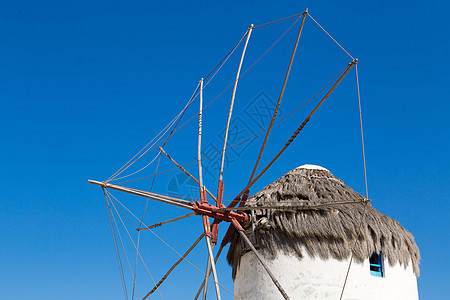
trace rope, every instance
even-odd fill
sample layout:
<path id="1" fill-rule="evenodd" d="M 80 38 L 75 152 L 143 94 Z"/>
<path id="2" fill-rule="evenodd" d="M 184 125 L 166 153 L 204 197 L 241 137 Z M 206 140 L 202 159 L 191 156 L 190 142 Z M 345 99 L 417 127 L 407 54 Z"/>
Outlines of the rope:
<path id="1" fill-rule="evenodd" d="M 309 114 L 306 118 L 300 125 L 285 144 L 283 147 L 275 156 L 252 181 L 247 184 L 247 186 L 234 198 L 237 198 L 244 194 L 271 166 L 281 155 L 289 146 L 303 129 L 309 121 L 310 119 L 318 109 L 324 102 L 348 73 L 355 64 L 357 60 L 352 61 L 354 62 L 349 63 L 345 71 L 334 84 L 323 98 Z"/>
<path id="2" fill-rule="evenodd" d="M 115 178 L 119 175 L 132 165 L 151 150 L 155 147 L 160 144 L 159 141 L 165 135 L 172 125 L 169 124 L 175 123 L 174 127 L 169 135 L 165 140 L 163 146 L 165 145 L 171 136 L 174 132 L 174 130 L 184 115 L 184 114 L 189 106 L 196 97 L 199 87 L 199 83 L 195 90 L 190 99 L 185 106 L 181 112 L 165 127 L 165 131 L 152 146 L 151 146 L 143 153 L 127 166 L 120 168 L 123 170 L 117 172 L 106 181 L 107 182 L 113 180 L 118 180 L 123 178 L 128 177 L 136 173 L 136 172 L 132 174 L 124 176 L 120 178 Z M 150 142 L 133 157 L 129 162 L 132 160 L 148 146 L 156 137 Z M 154 160 L 142 169 L 138 171 L 139 172 L 149 166 Z"/>
<path id="3" fill-rule="evenodd" d="M 150 231 L 157 237 L 170 248 L 174 251 L 179 255 L 179 253 L 177 252 L 172 248 L 163 240 L 155 233 L 151 230 Z M 189 263 L 201 272 L 206 275 L 206 274 L 202 272 L 202 271 L 197 268 L 191 263 L 186 259 L 187 262 Z M 335 83 L 335 87 L 337 83 L 340 83 L 338 82 L 342 79 L 342 75 L 341 78 Z M 345 74 L 348 70 L 349 69 L 347 66 L 347 71 L 343 73 Z M 328 92 L 327 94 L 328 96 L 330 92 Z M 132 215 L 136 218 L 133 214 Z M 324 100 L 320 101 L 323 102 L 323 101 Z M 122 204 L 121 204 L 122 206 L 124 205 Z M 118 201 L 117 198 L 116 200 Z M 124 207 L 126 208 L 125 205 Z M 129 211 L 128 208 L 127 210 Z"/>
<path id="4" fill-rule="evenodd" d="M 364 172 L 365 186 L 366 194 L 366 198 L 368 198 L 368 187 L 366 167 L 365 151 L 363 131 L 363 127 L 362 114 L 361 106 L 360 91 L 357 64 L 355 69 L 356 75 L 357 90 L 358 100 L 359 111 L 360 123 L 361 137 L 363 158 Z M 367 201 L 364 206 L 363 214 L 362 214 L 357 235 L 353 246 L 349 264 L 340 297 L 340 300 L 342 299 L 348 278 L 351 267 L 354 254 L 354 250 L 357 244 L 361 230 L 363 221 L 366 213 Z"/>
<path id="5" fill-rule="evenodd" d="M 195 213 L 191 213 L 186 215 L 172 219 L 165 221 L 156 223 L 150 226 L 152 229 L 168 223 L 186 218 L 195 215 Z M 199 197 L 191 197 L 172 194 L 158 193 L 158 195 L 161 195 L 170 197 L 175 198 L 179 200 L 182 200 L 189 199 L 193 201 L 200 200 L 202 199 Z M 286 204 L 298 204 L 297 200 L 293 201 L 284 201 L 281 203 Z M 222 199 L 223 202 L 231 202 L 236 200 L 225 199 Z M 228 208 L 227 210 L 239 209 L 243 209 L 241 208 Z M 137 228 L 137 230 L 143 230 L 147 228 L 143 227 L 141 228 Z M 214 211 L 224 211 L 224 209 L 222 208 Z M 242 207 L 245 208 L 247 207 Z"/>
<path id="6" fill-rule="evenodd" d="M 179 256 L 182 257 L 182 255 L 178 252 L 166 242 L 158 235 L 152 230 L 150 228 L 149 231 L 170 249 L 174 252 Z M 113 195 L 107 191 L 106 191 L 112 198 L 130 213 L 133 217 L 139 221 L 139 218 L 138 218 L 122 203 Z M 182 258 L 198 271 L 204 275 L 206 275 L 206 273 L 202 271 L 196 266 L 186 258 Z M 230 291 L 220 284 L 218 285 L 223 288 L 226 291 L 235 297 L 235 299 L 241 299 Z M 145 223 L 141 223 L 146 227 L 148 227 Z"/>
<path id="7" fill-rule="evenodd" d="M 188 107 L 197 95 L 198 86 L 185 108 L 156 136 L 105 182 L 122 179 L 131 176 L 140 172 L 149 166 L 159 157 L 157 166 L 154 174 L 143 178 L 153 177 L 152 184 L 150 190 L 151 191 L 157 175 L 171 171 L 176 170 L 176 168 L 168 171 L 158 173 L 159 164 L 161 157 L 161 151 L 144 167 L 130 174 L 117 178 L 117 177 L 132 165 L 156 146 L 159 145 L 162 138 L 169 130 L 173 126 L 172 130 L 169 135 L 164 141 L 163 148 L 173 133 L 177 132 L 194 118 L 197 114 L 184 123 L 176 130 L 177 126 Z M 127 299 L 126 286 L 117 241 L 111 219 L 111 217 L 116 227 L 131 273 L 131 269 L 123 242 L 114 217 L 111 213 L 111 209 L 108 202 L 108 198 L 120 219 L 139 256 L 145 265 L 137 247 L 134 243 L 122 219 L 119 214 L 115 205 L 109 195 L 111 196 L 139 221 L 139 219 L 111 194 L 106 191 L 105 196 L 112 231 L 124 290 L 126 300 Z M 205 106 L 202 110 L 206 108 L 216 100 L 245 74 L 271 50 L 298 21 L 300 16 L 257 60 L 232 83 L 223 91 Z M 365 182 L 366 194 L 366 199 L 368 199 L 368 191 L 365 156 L 363 133 L 361 107 L 358 72 L 356 67 L 356 72 L 358 95 L 361 130 Z M 205 86 L 213 79 L 248 33 L 248 31 L 220 62 L 210 72 L 205 78 L 206 80 L 215 70 L 215 72 Z M 265 131 L 269 132 L 272 126 L 282 121 L 305 105 L 325 89 L 324 87 L 321 91 L 301 106 L 277 122 L 272 121 L 269 127 L 226 149 L 230 149 L 256 136 Z M 178 255 L 182 258 L 178 261 L 185 260 L 200 272 L 207 275 L 182 256 L 173 248 L 149 228 L 157 227 L 155 225 L 170 222 L 168 221 L 159 223 L 145 229 L 149 229 L 157 238 Z M 353 58 L 314 18 L 308 13 L 311 19 L 350 57 Z M 361 231 L 363 221 L 366 211 L 368 201 L 365 201 L 364 210 L 362 215 L 358 232 L 353 249 L 355 248 Z M 304 14 L 298 14 L 293 16 L 256 26 L 254 28 L 262 27 L 303 15 Z M 341 298 L 344 292 L 345 286 L 352 261 L 353 255 L 353 251 L 342 291 Z M 143 222 L 149 200 L 148 198 L 140 224 L 146 225 Z M 133 282 L 133 299 L 135 285 L 136 267 Z M 201 159 L 202 160 L 212 157 L 222 152 L 222 151 Z M 144 150 L 157 138 L 158 138 L 145 152 Z M 222 286 L 221 287 L 234 296 L 234 294 Z M 291 137 L 287 145 L 294 139 Z M 153 279 L 147 267 L 146 268 L 153 281 Z M 177 219 L 184 218 L 187 216 L 176 218 Z M 138 234 L 138 246 L 139 244 L 139 232 Z M 195 162 L 185 165 L 186 166 L 195 163 Z M 260 178 L 260 173 L 256 179 Z M 139 298 L 139 294 L 136 288 Z"/>
<path id="8" fill-rule="evenodd" d="M 123 172 L 138 160 L 150 150 L 153 148 L 155 143 L 157 143 L 162 137 L 169 129 L 172 125 L 171 125 L 179 115 L 179 114 L 171 121 L 149 142 L 137 153 L 126 163 L 118 170 L 105 181 L 107 182 L 112 180 Z M 158 136 L 160 136 L 154 144 L 149 147 L 150 148 L 146 151 L 140 156 L 135 160 L 134 159 L 151 144 Z"/>
<path id="9" fill-rule="evenodd" d="M 134 158 L 144 150 L 156 137 L 150 142 L 142 149 L 131 159 L 129 161 L 126 166 L 123 167 L 113 175 L 104 182 L 108 182 L 122 179 L 128 177 L 137 173 L 148 167 L 151 163 L 152 164 L 158 155 L 158 153 L 155 157 L 151 162 L 144 167 L 138 171 L 118 178 L 116 177 L 119 175 L 129 168 L 130 167 L 155 147 L 155 145 L 159 145 L 159 143 L 158 143 L 171 127 L 175 120 L 173 120 L 165 127 L 164 132 L 151 146 L 138 157 L 135 160 Z"/>
<path id="10" fill-rule="evenodd" d="M 297 19 L 271 46 L 256 60 L 255 60 L 253 64 L 248 68 L 239 76 L 238 80 L 243 76 L 252 68 L 280 41 L 290 30 L 298 21 L 300 19 Z M 224 93 L 230 88 L 234 85 L 235 79 L 231 84 L 220 93 L 212 100 L 205 106 L 204 106 L 202 111 L 204 110 L 213 103 Z M 198 115 L 198 113 L 194 115 L 188 120 L 179 127 L 175 132 L 177 132 Z"/>
<path id="11" fill-rule="evenodd" d="M 224 247 L 224 246 L 221 245 L 218 251 L 214 260 L 214 263 L 217 264 L 217 262 Z M 205 280 L 203 280 L 201 285 L 194 299 L 195 300 L 197 300 L 200 294 L 203 289 L 205 284 Z M 212 270 L 213 269 L 209 268 L 207 273 L 208 275 L 206 276 L 210 276 Z"/>
<path id="12" fill-rule="evenodd" d="M 298 18 L 263 54 L 248 68 L 241 75 L 219 94 L 205 106 L 203 107 L 202 111 L 213 103 L 232 86 L 233 86 L 235 81 L 239 79 L 243 76 L 271 50 L 290 30 L 298 21 L 300 19 Z M 135 160 L 127 166 L 125 167 L 126 164 L 114 174 L 105 182 L 108 182 L 114 180 L 118 180 L 129 176 L 125 176 L 120 178 L 115 178 L 117 176 L 128 168 L 143 156 L 155 147 L 162 143 L 158 141 L 162 138 L 159 138 L 157 142 L 156 142 L 146 151 Z M 164 146 L 170 136 L 178 131 L 182 128 L 198 115 L 197 113 L 194 115 L 184 123 L 177 129 L 175 129 L 177 125 L 181 118 L 179 118 L 177 123 L 174 127 L 168 137 L 165 141 Z M 197 93 L 199 85 L 198 85 L 196 90 L 185 108 L 178 114 L 185 113 L 186 109 L 195 98 L 199 94 Z M 127 163 L 127 164 L 132 160 L 150 144 L 154 139 L 149 143 L 131 159 Z M 244 35 L 241 40 L 246 36 Z M 179 116 L 177 116 L 172 122 Z M 167 128 L 166 132 L 169 130 Z"/>
<path id="13" fill-rule="evenodd" d="M 120 207 L 114 206 L 114 207 L 117 213 L 117 209 L 122 213 L 131 224 L 131 225 L 137 229 L 137 228 L 124 212 L 122 210 Z M 114 204 L 111 198 L 112 197 L 117 200 L 108 190 L 104 189 L 104 191 L 108 196 L 108 197 L 113 205 L 115 205 Z M 136 258 L 137 260 L 138 255 L 138 253 L 140 258 L 148 272 L 150 277 L 152 278 L 152 276 L 149 271 L 145 264 L 145 263 L 140 255 L 140 254 L 137 250 Z M 133 281 L 135 281 L 137 261 L 135 263 L 135 272 L 133 276 Z M 133 294 L 132 295 L 134 299 L 134 288 L 133 290 Z M 131 239 L 131 237 L 129 234 L 129 238 Z M 125 230 L 126 228 L 124 224 Z M 138 241 L 139 243 L 139 239 L 138 237 Z M 119 217 L 120 219 L 120 216 Z M 122 223 L 123 225 L 123 222 Z M 133 244 L 134 246 L 134 243 Z M 137 291 L 137 288 L 136 289 Z M 162 298 L 162 295 L 161 296 Z"/>
<path id="14" fill-rule="evenodd" d="M 308 15 L 322 30 L 337 44 L 353 61 L 354 59 L 354 58 L 334 39 L 320 24 L 308 13 Z"/>
<path id="15" fill-rule="evenodd" d="M 282 287 L 278 280 L 275 277 L 266 263 L 263 257 L 256 249 L 244 232 L 243 228 L 238 229 L 238 226 L 237 228 L 234 222 L 233 224 L 240 235 L 242 240 L 244 240 L 247 245 L 253 252 L 271 279 L 272 281 L 276 286 L 279 291 L 282 295 L 285 300 L 289 300 L 290 298 Z"/>
<path id="16" fill-rule="evenodd" d="M 183 255 L 180 259 L 179 258 L 166 273 L 152 290 L 146 294 L 146 296 L 141 300 L 144 300 L 158 288 L 165 280 L 175 268 L 178 264 L 180 264 L 185 257 L 190 253 L 203 238 L 205 235 L 205 233 L 202 233 L 199 237 Z"/>
<path id="17" fill-rule="evenodd" d="M 138 231 L 147 229 L 151 229 L 162 226 L 162 225 L 173 222 L 190 217 L 195 215 L 197 213 L 191 213 L 189 214 L 175 218 L 166 221 L 155 223 L 155 224 L 148 227 L 139 228 L 135 229 Z"/>
<path id="18" fill-rule="evenodd" d="M 162 131 L 165 131 L 157 141 L 158 142 L 163 135 L 167 132 L 171 125 L 169 124 L 173 123 L 180 115 L 179 121 L 182 117 L 187 108 L 194 99 L 196 98 L 199 86 L 198 84 L 197 87 L 184 109 L 156 136 L 136 154 L 123 166 L 117 171 L 109 178 L 108 178 L 107 182 L 111 180 L 116 177 L 144 155 L 154 147 L 154 145 L 150 146 L 150 147 L 147 151 L 137 158 L 134 162 L 127 166 L 131 161 L 145 149 L 148 145 L 152 143 L 154 139 L 160 135 Z M 220 61 L 218 65 L 216 65 L 204 79 L 208 78 L 216 69 L 216 71 L 213 75 L 208 81 L 205 85 L 204 89 L 216 75 L 220 70 L 242 41 L 245 36 L 246 36 L 248 32 L 246 32 L 236 45 L 232 48 L 224 58 Z M 139 172 L 144 169 L 154 161 L 150 163 L 142 169 L 137 172 Z M 169 136 L 176 132 L 172 130 L 172 131 Z M 164 144 L 169 140 L 167 138 Z M 136 173 L 134 173 L 127 176 L 128 177 Z M 175 129 L 178 123 L 174 126 L 174 127 Z M 117 180 L 122 178 L 118 178 Z"/>
<path id="19" fill-rule="evenodd" d="M 155 143 L 157 147 L 160 143 L 156 144 L 162 137 L 170 128 L 170 124 L 174 122 L 178 117 L 178 119 L 170 134 L 165 140 L 162 147 L 167 143 L 172 134 L 179 130 L 175 130 L 179 122 L 182 118 L 187 109 L 194 99 L 197 97 L 199 89 L 199 83 L 196 89 L 185 107 L 163 130 L 164 132 L 152 146 L 135 160 L 131 163 L 125 168 L 123 167 L 109 178 L 106 182 L 113 180 L 119 180 L 133 175 L 140 172 L 146 168 L 153 163 L 157 156 L 148 164 L 139 170 L 135 172 L 119 178 L 116 178 L 117 176 L 128 168 L 143 156 L 155 147 Z M 220 66 L 217 70 L 205 85 L 203 89 L 205 88 L 216 75 L 227 61 L 231 55 L 235 50 L 241 42 L 248 32 L 246 32 L 240 40 L 226 56 L 222 60 L 205 78 L 209 77 L 212 72 L 220 65 Z M 153 139 L 131 159 L 127 163 L 127 164 L 132 160 L 150 144 L 156 137 Z M 187 122 L 180 126 L 183 127 Z M 188 122 L 193 119 L 192 118 L 188 120 Z"/>
<path id="20" fill-rule="evenodd" d="M 142 225 L 143 220 L 145 216 L 148 205 L 150 199 L 148 197 L 147 199 L 143 214 L 139 227 Z M 161 159 L 161 149 L 159 152 L 159 156 L 157 165 L 155 169 L 155 173 L 153 174 L 156 174 L 159 168 L 159 166 Z M 137 248 L 136 250 L 138 251 L 140 244 L 140 231 L 138 231 L 137 238 Z M 137 272 L 137 253 L 136 253 L 135 272 L 133 279 L 135 280 L 135 279 Z M 151 192 L 156 178 L 154 175 L 150 189 L 150 193 Z M 134 289 L 133 291 L 133 300 L 134 298 Z M 169 134 L 169 136 L 168 139 L 170 136 Z"/>
<path id="21" fill-rule="evenodd" d="M 118 178 L 113 178 L 112 180 L 108 180 L 107 182 L 114 181 L 126 178 L 136 174 L 147 168 L 149 166 L 157 159 L 160 154 L 160 152 L 158 152 L 152 160 L 146 165 L 137 171 L 134 172 Z"/>
<path id="22" fill-rule="evenodd" d="M 184 168 L 180 165 L 169 155 L 167 153 L 164 149 L 160 148 L 160 149 L 165 156 L 172 162 L 182 171 L 195 182 L 200 185 L 200 181 L 191 174 Z M 205 187 L 205 191 L 217 202 L 217 198 Z M 194 199 L 198 199 L 200 198 L 196 198 Z"/>
<path id="23" fill-rule="evenodd" d="M 234 51 L 238 46 L 243 39 L 247 34 L 247 32 L 245 32 L 245 33 L 239 41 L 226 55 L 209 73 L 204 77 L 205 81 L 214 71 L 215 70 L 222 64 L 222 62 L 226 61 L 227 57 L 229 57 Z"/>
<path id="24" fill-rule="evenodd" d="M 365 184 L 366 194 L 366 198 L 368 198 L 368 185 L 366 167 L 365 149 L 364 142 L 363 127 L 362 112 L 361 105 L 360 92 L 359 81 L 358 70 L 358 66 L 356 65 L 355 67 L 357 84 L 358 104 L 359 108 L 360 126 L 361 134 L 362 150 L 363 158 L 364 172 Z"/>
<path id="25" fill-rule="evenodd" d="M 241 38 L 239 41 L 230 51 L 215 68 L 205 77 L 204 76 L 204 80 L 206 80 L 216 68 L 220 65 L 220 66 L 210 79 L 208 80 L 204 86 L 204 89 L 216 75 L 225 64 L 245 37 L 247 36 L 248 32 L 247 30 L 246 32 Z"/>
<path id="26" fill-rule="evenodd" d="M 121 278 L 122 285 L 125 299 L 128 299 L 126 284 L 123 272 L 119 249 L 118 250 L 117 240 L 115 234 L 114 227 L 112 221 L 110 208 L 106 194 L 107 191 L 104 188 L 103 190 L 108 213 L 109 220 L 115 248 L 116 256 L 117 261 Z"/>
<path id="27" fill-rule="evenodd" d="M 115 219 L 114 214 L 112 214 L 112 218 L 120 240 L 122 247 L 123 251 L 125 255 L 128 266 L 131 276 L 133 276 L 133 274 L 126 250 L 118 227 Z M 133 282 L 133 292 L 135 288 L 138 295 L 139 299 L 140 298 L 139 293 L 134 280 Z M 117 210 L 115 208 L 116 212 L 117 214 Z"/>
<path id="28" fill-rule="evenodd" d="M 347 68 L 344 68 L 341 72 L 334 77 L 331 81 L 315 94 L 301 105 L 291 112 L 284 117 L 274 123 L 275 126 L 289 117 L 302 108 L 319 95 L 329 86 L 340 76 L 344 73 Z M 231 149 L 253 138 L 266 131 L 269 128 L 265 128 L 254 134 L 231 146 L 226 149 L 227 150 Z M 152 177 L 155 175 L 150 175 L 143 177 L 139 178 L 118 183 L 118 184 L 122 184 L 136 181 Z M 179 168 L 173 168 L 156 174 L 156 176 L 177 170 Z M 221 153 L 221 151 L 216 152 L 201 159 L 203 160 L 208 159 Z M 184 165 L 181 167 L 186 167 L 193 164 L 198 162 L 197 160 L 190 163 Z"/>
<path id="29" fill-rule="evenodd" d="M 205 109 L 214 102 L 234 84 L 234 82 L 244 75 L 272 49 L 296 23 L 301 18 L 299 17 L 268 49 L 245 71 L 234 81 L 225 89 L 209 103 L 202 109 Z M 149 151 L 155 147 L 155 143 L 146 151 L 134 161 L 125 167 L 126 165 L 148 146 L 148 143 L 145 147 L 126 164 L 108 179 L 107 181 L 111 180 L 111 178 L 115 178 L 119 174 L 123 172 Z M 241 39 L 219 63 L 207 76 L 207 77 L 219 67 L 219 68 L 213 76 L 214 77 L 226 61 L 234 51 L 241 42 L 248 32 L 241 38 Z M 353 58 L 327 31 L 308 13 L 308 14 L 313 21 L 350 57 Z M 168 139 L 171 135 L 179 130 L 192 120 L 198 114 L 196 114 L 184 123 L 177 129 L 173 128 L 169 136 L 165 141 L 164 144 L 168 141 Z M 179 116 L 185 112 L 187 107 L 197 95 L 198 87 L 197 88 L 186 107 L 175 118 L 172 122 L 174 122 Z M 258 27 L 264 26 L 296 17 L 303 15 L 304 14 L 299 14 L 287 18 L 257 26 Z M 150 165 L 153 161 L 152 162 L 140 170 L 134 173 L 127 176 L 126 177 L 133 175 L 141 171 Z M 164 134 L 167 132 L 171 125 L 170 126 L 165 130 Z M 159 142 L 162 136 L 156 141 Z M 177 124 L 181 119 L 179 117 Z M 125 177 L 119 178 L 121 179 Z"/>
<path id="30" fill-rule="evenodd" d="M 246 51 L 253 27 L 251 25 L 247 32 L 247 36 L 242 52 L 238 68 L 236 75 L 236 79 L 234 83 L 234 86 L 232 94 L 228 113 L 226 127 L 224 137 L 221 162 L 219 172 L 219 185 L 222 180 L 223 176 L 223 171 L 225 159 L 225 151 L 227 143 L 228 136 L 230 123 L 234 105 L 237 88 L 238 82 L 238 78 L 240 77 L 240 73 Z M 199 112 L 199 116 L 202 114 Z M 219 200 L 220 202 L 221 196 Z"/>
<path id="31" fill-rule="evenodd" d="M 295 15 L 285 18 L 281 19 L 267 23 L 252 27 L 255 29 L 261 27 L 262 27 L 276 23 L 280 22 L 293 18 L 297 17 L 301 15 L 302 15 L 302 13 L 300 14 Z"/>
<path id="32" fill-rule="evenodd" d="M 267 130 L 256 161 L 249 179 L 248 184 L 252 181 L 258 167 L 261 158 L 263 153 L 273 126 L 281 103 L 287 82 L 296 52 L 306 16 L 305 14 L 302 14 L 302 21 L 296 40 L 291 56 L 289 63 L 283 83 L 277 103 L 273 113 L 271 121 L 269 126 Z"/>
<path id="33" fill-rule="evenodd" d="M 117 208 L 112 199 L 113 198 L 117 201 L 118 201 L 112 194 L 107 191 L 106 190 L 107 195 L 108 195 L 112 205 L 116 212 L 122 224 L 125 229 L 130 240 L 135 248 L 137 249 L 135 244 L 121 217 L 117 210 Z M 139 251 L 138 250 L 138 254 L 148 273 L 153 283 L 156 284 L 154 279 L 144 261 Z M 158 291 L 162 299 L 164 299 L 161 293 L 158 288 Z M 125 216 L 124 212 L 119 209 Z"/>
<path id="34" fill-rule="evenodd" d="M 213 212 L 218 212 L 236 210 L 249 210 L 253 209 L 256 210 L 260 209 L 289 210 L 310 210 L 325 207 L 340 205 L 356 204 L 370 202 L 370 200 L 364 200 L 352 201 L 346 201 L 340 202 L 328 203 L 313 205 L 295 205 L 289 206 L 285 205 L 267 205 L 268 203 L 264 205 L 260 206 L 250 206 L 223 208 L 213 210 Z M 278 204 L 281 202 L 276 202 Z M 282 202 L 284 204 L 286 202 Z"/>
<path id="35" fill-rule="evenodd" d="M 353 253 L 360 235 L 360 230 L 361 232 L 362 225 L 366 211 L 367 205 L 367 201 L 364 205 L 364 208 L 363 213 L 361 217 L 358 231 L 354 244 L 352 248 L 352 253 L 350 259 L 349 265 L 347 271 L 344 283 L 342 289 L 340 297 L 340 300 L 342 300 L 348 277 L 352 263 L 353 257 L 354 257 L 354 253 Z"/>

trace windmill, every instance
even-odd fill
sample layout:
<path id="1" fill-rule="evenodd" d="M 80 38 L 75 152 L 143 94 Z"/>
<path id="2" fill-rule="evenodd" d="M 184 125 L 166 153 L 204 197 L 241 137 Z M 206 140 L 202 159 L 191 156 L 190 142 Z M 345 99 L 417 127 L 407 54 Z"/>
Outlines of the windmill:
<path id="1" fill-rule="evenodd" d="M 201 216 L 204 231 L 184 254 L 177 253 L 180 257 L 164 276 L 144 295 L 140 295 L 141 299 L 146 299 L 155 292 L 171 273 L 204 238 L 207 251 L 207 265 L 204 280 L 196 295 L 196 300 L 203 291 L 202 299 L 206 299 L 211 273 L 217 299 L 221 300 L 220 285 L 216 268 L 216 264 L 223 250 L 232 238 L 239 237 L 246 249 L 251 252 L 270 279 L 272 287 L 276 288 L 279 297 L 290 299 L 289 293 L 272 271 L 264 256 L 257 248 L 254 237 L 256 222 L 262 220 L 254 211 L 265 209 L 284 211 L 312 210 L 325 207 L 349 205 L 363 205 L 364 213 L 360 221 L 362 225 L 366 209 L 370 201 L 367 194 L 367 179 L 366 183 L 366 196 L 339 202 L 333 201 L 313 204 L 307 203 L 276 206 L 272 204 L 268 207 L 248 203 L 251 188 L 269 169 L 280 157 L 297 137 L 313 116 L 351 70 L 355 67 L 357 75 L 357 59 L 353 58 L 305 9 L 303 13 L 257 26 L 251 25 L 240 40 L 210 73 L 200 80 L 192 96 L 178 115 L 145 147 L 107 180 L 101 181 L 88 180 L 89 183 L 100 186 L 103 190 L 108 210 L 117 253 L 118 245 L 114 232 L 113 208 L 119 216 L 120 208 L 132 213 L 108 191 L 113 190 L 134 195 L 184 209 L 189 210 L 188 214 L 149 226 L 144 225 L 143 220 L 133 215 L 143 226 L 136 229 L 140 232 L 196 215 Z M 279 95 L 268 126 L 253 136 L 264 134 L 264 138 L 257 156 L 248 181 L 241 190 L 228 205 L 224 205 L 224 165 L 227 151 L 236 146 L 228 143 L 229 132 L 239 79 L 271 50 L 274 45 L 297 23 L 300 24 Z M 349 56 L 350 60 L 345 68 L 317 94 L 306 102 L 309 102 L 323 92 L 324 94 L 307 116 L 298 126 L 273 158 L 259 171 L 260 163 L 273 127 L 277 124 L 297 111 L 300 107 L 278 121 L 277 117 L 298 47 L 305 22 L 308 17 Z M 203 114 L 206 107 L 210 105 L 217 97 L 204 107 L 203 103 L 204 89 L 220 70 L 241 43 L 243 47 L 234 81 L 226 89 L 232 90 L 223 140 L 222 148 L 212 155 L 221 155 L 216 194 L 204 185 L 202 163 L 205 159 L 202 155 Z M 199 195 L 198 201 L 132 188 L 112 183 L 133 164 L 153 149 L 158 149 L 158 154 L 150 163 L 165 157 L 173 163 L 176 169 L 180 170 L 198 185 Z M 198 115 L 197 160 L 189 164 L 181 164 L 169 154 L 165 147 L 174 133 Z M 288 20 L 294 20 L 288 29 L 247 70 L 242 71 L 242 67 L 252 32 L 260 28 Z M 198 96 L 199 112 L 184 123 L 180 123 L 187 109 Z M 228 223 L 228 228 L 220 244 L 218 233 L 220 224 Z M 187 170 L 186 165 L 197 164 L 198 170 L 197 177 Z M 136 285 L 134 272 L 133 279 L 133 297 Z M 139 245 L 133 243 L 138 256 L 141 256 L 138 250 Z M 215 255 L 213 249 L 216 244 L 220 246 Z M 149 177 L 154 178 L 159 174 L 155 171 L 154 175 Z M 141 169 L 126 176 L 139 173 Z M 119 262 L 119 270 L 123 273 L 122 267 Z M 362 119 L 361 121 L 361 137 L 362 135 Z M 236 294 L 235 299 L 241 299 Z"/>

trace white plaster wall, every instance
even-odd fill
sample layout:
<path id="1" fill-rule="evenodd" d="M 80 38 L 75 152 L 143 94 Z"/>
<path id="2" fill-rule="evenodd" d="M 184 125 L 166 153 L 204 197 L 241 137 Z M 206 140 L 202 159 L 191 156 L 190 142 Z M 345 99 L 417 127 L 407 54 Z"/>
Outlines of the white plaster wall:
<path id="1" fill-rule="evenodd" d="M 293 255 L 279 255 L 274 259 L 269 259 L 266 255 L 266 260 L 270 268 L 291 299 L 328 299 L 339 300 L 348 266 L 350 260 L 338 261 L 333 259 L 325 260 L 318 258 L 313 259 L 304 251 L 305 256 L 302 260 Z M 406 269 L 401 265 L 390 266 L 386 260 L 383 278 L 370 275 L 369 261 L 368 259 L 362 263 L 357 263 L 353 261 L 344 293 L 343 299 L 350 300 L 362 299 L 367 300 L 393 299 L 398 300 L 418 300 L 417 280 L 410 264 Z M 234 285 L 235 299 L 275 300 L 283 298 L 253 253 L 249 251 L 241 259 L 240 267 L 237 272 Z"/>

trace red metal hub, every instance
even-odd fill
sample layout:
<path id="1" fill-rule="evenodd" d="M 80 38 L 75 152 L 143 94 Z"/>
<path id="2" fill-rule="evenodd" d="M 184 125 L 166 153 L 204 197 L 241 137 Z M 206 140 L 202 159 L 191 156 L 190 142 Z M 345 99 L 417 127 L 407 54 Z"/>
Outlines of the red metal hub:
<path id="1" fill-rule="evenodd" d="M 210 217 L 215 219 L 214 223 L 217 224 L 222 221 L 231 223 L 233 219 L 239 223 L 239 224 L 244 225 L 248 222 L 249 216 L 245 213 L 241 212 L 231 211 L 216 212 L 214 211 L 220 208 L 226 208 L 223 205 L 220 207 L 203 202 L 199 201 L 195 202 L 191 202 L 193 210 L 196 214 Z"/>

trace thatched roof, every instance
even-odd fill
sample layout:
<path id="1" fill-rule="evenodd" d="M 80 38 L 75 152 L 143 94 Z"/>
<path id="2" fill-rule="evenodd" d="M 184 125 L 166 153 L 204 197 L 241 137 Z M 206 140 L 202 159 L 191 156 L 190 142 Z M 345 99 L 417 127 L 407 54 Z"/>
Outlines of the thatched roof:
<path id="1" fill-rule="evenodd" d="M 332 258 L 342 260 L 350 257 L 354 241 L 356 237 L 364 207 L 363 203 L 331 206 L 305 210 L 290 211 L 267 209 L 256 210 L 256 219 L 267 218 L 269 226 L 261 226 L 254 231 L 259 247 L 270 255 L 275 256 L 278 251 L 296 253 L 299 257 L 303 257 L 304 248 L 312 258 L 319 256 L 324 259 Z M 248 199 L 246 206 L 297 205 L 306 205 L 348 201 L 357 201 L 365 198 L 354 191 L 333 175 L 328 170 L 321 168 L 304 168 L 300 167 L 291 171 Z M 381 213 L 374 208 L 368 203 L 358 243 L 354 252 L 354 260 L 362 261 L 370 257 L 373 252 L 382 253 L 391 266 L 398 263 L 406 268 L 411 262 L 415 276 L 419 276 L 419 263 L 420 257 L 419 250 L 412 235 L 395 220 Z M 239 235 L 235 233 L 231 240 L 231 244 L 227 257 L 228 263 L 232 266 L 234 279 L 242 255 L 249 251 L 243 248 Z"/>

